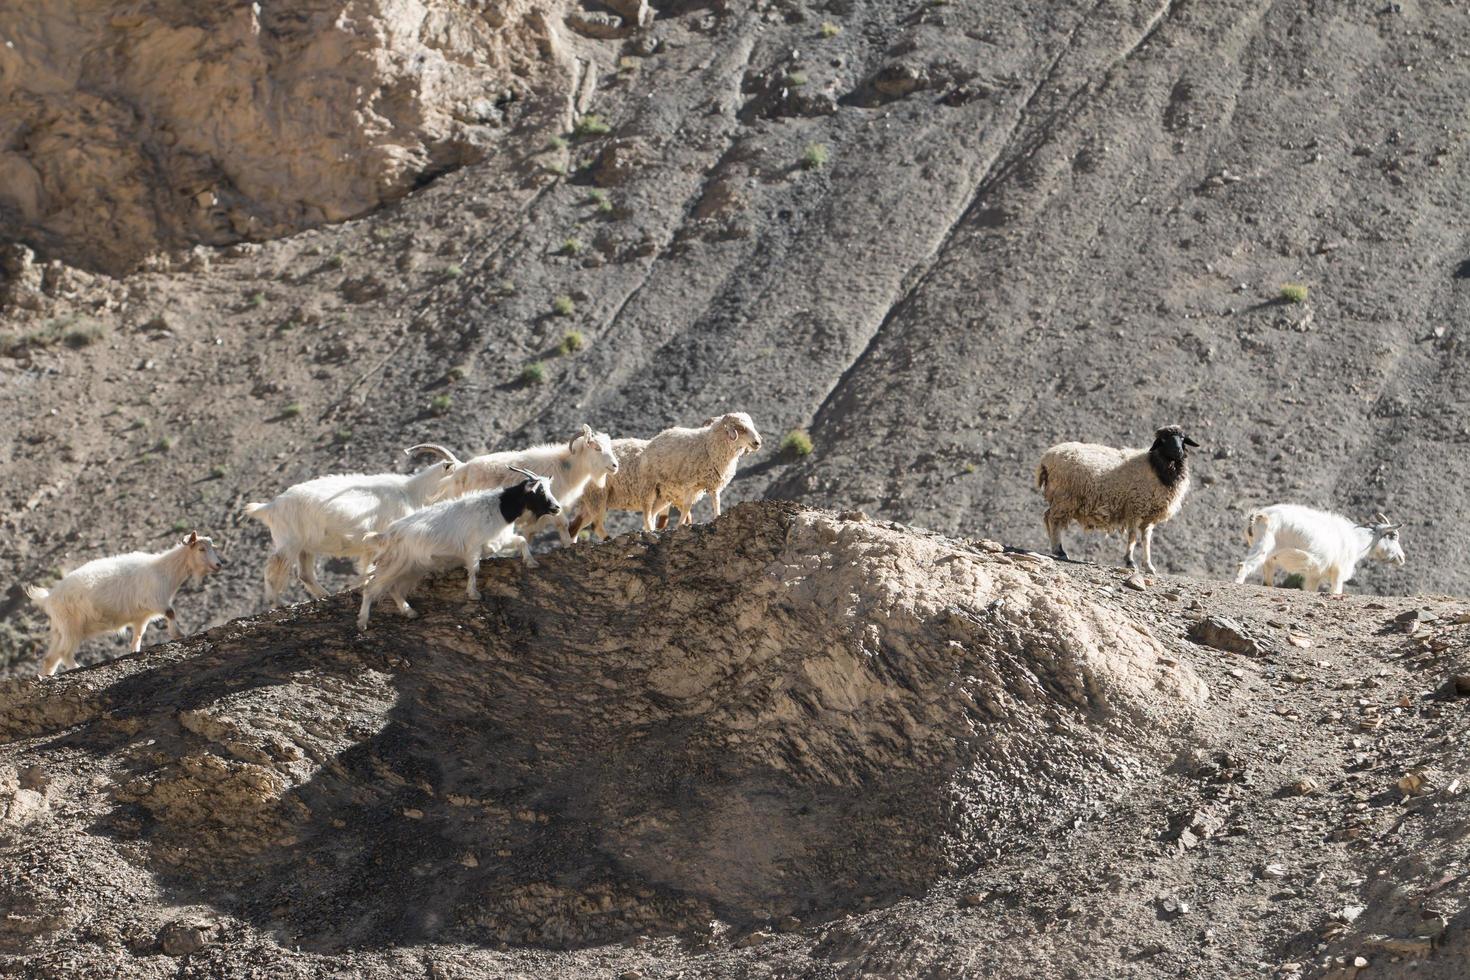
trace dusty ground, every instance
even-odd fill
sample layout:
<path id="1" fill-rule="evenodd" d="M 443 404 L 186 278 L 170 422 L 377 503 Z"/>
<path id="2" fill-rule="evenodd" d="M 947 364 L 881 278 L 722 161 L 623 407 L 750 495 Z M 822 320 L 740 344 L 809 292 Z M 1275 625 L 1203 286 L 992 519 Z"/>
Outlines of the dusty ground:
<path id="1" fill-rule="evenodd" d="M 441 580 L 412 623 L 388 616 L 357 637 L 348 596 L 295 607 L 51 681 L 12 681 L 3 697 L 0 785 L 7 917 L 0 929 L 1 964 L 19 976 L 317 975 L 324 969 L 367 975 L 830 976 L 1321 976 L 1363 957 L 1362 976 L 1463 976 L 1470 885 L 1463 853 L 1470 720 L 1448 677 L 1470 669 L 1464 602 L 1326 598 L 1165 577 L 1136 592 L 1114 570 L 1056 563 L 865 520 L 775 505 L 744 506 L 713 525 L 556 552 L 530 574 L 507 561 L 486 572 L 487 601 L 468 609 L 453 577 Z M 1183 638 L 1204 617 L 1231 617 L 1259 648 L 1232 655 Z"/>

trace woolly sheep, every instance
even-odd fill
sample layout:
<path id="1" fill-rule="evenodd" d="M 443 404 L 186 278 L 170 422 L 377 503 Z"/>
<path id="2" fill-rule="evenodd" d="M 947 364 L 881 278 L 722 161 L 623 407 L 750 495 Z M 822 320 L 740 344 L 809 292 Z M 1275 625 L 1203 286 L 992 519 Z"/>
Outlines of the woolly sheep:
<path id="1" fill-rule="evenodd" d="M 474 491 L 504 488 L 521 481 L 516 469 L 550 474 L 552 494 L 562 507 L 562 511 L 536 522 L 535 526 L 521 529 L 521 533 L 531 536 L 545 523 L 554 523 L 565 546 L 574 540 L 568 529 L 567 511 L 578 503 L 587 487 L 602 488 L 609 477 L 618 473 L 619 463 L 609 436 L 584 424 L 581 431 L 566 444 L 544 444 L 517 451 L 505 451 L 478 456 L 456 465 L 431 498 L 431 502 L 452 499 Z M 415 446 L 409 452 L 430 447 Z"/>
<path id="2" fill-rule="evenodd" d="M 1259 569 L 1262 573 L 1264 585 L 1271 587 L 1276 569 L 1303 575 L 1306 589 L 1314 593 L 1325 580 L 1333 595 L 1342 595 L 1345 582 L 1352 578 L 1358 563 L 1367 557 L 1402 566 L 1407 560 L 1397 535 L 1402 524 L 1392 523 L 1380 512 L 1372 523 L 1358 524 L 1341 515 L 1293 504 L 1279 504 L 1254 510 L 1248 517 L 1245 536 L 1249 551 L 1238 565 L 1235 582 L 1242 583 Z"/>
<path id="3" fill-rule="evenodd" d="M 570 532 L 575 536 L 582 526 L 591 526 L 598 537 L 607 537 L 604 523 L 607 510 L 616 509 L 642 512 L 645 530 L 654 530 L 655 520 L 672 506 L 681 510 L 680 524 L 693 524 L 692 505 L 706 491 L 711 497 L 714 517 L 721 513 L 720 494 L 733 477 L 740 456 L 761 449 L 761 438 L 750 416 L 740 411 L 710 418 L 699 428 L 674 427 L 664 430 L 649 440 L 616 440 L 613 445 L 622 469 L 602 490 L 590 488 L 584 493 L 581 510 Z"/>
<path id="4" fill-rule="evenodd" d="M 1127 533 L 1126 565 L 1136 568 L 1135 547 L 1142 537 L 1144 568 L 1152 574 L 1155 570 L 1150 556 L 1153 528 L 1176 515 L 1190 484 L 1187 462 L 1188 449 L 1199 447 L 1178 425 L 1157 429 L 1150 449 L 1120 449 L 1097 444 L 1070 442 L 1054 445 L 1043 454 L 1036 471 L 1036 485 L 1043 490 L 1048 506 L 1042 518 L 1055 556 L 1066 560 L 1060 534 L 1074 521 L 1087 530 L 1122 531 Z"/>
<path id="5" fill-rule="evenodd" d="M 76 668 L 75 652 L 84 641 L 106 633 L 132 628 L 131 653 L 140 651 L 147 626 L 158 615 L 165 616 L 168 636 L 173 640 L 182 637 L 173 603 L 174 596 L 187 579 L 197 583 L 206 575 L 217 571 L 224 565 L 210 538 L 192 533 L 173 547 L 160 553 L 135 552 L 92 560 L 71 571 L 49 590 L 28 584 L 24 591 L 50 618 L 49 645 L 41 667 L 41 676 L 52 676 L 63 662 L 68 669 Z"/>
<path id="6" fill-rule="evenodd" d="M 517 544 L 528 567 L 536 566 L 527 541 L 515 532 L 515 523 L 528 514 L 538 518 L 559 513 L 561 508 L 550 488 L 550 480 L 517 467 L 515 471 L 527 477 L 521 483 L 501 489 L 481 491 L 431 505 L 396 521 L 384 531 L 365 534 L 363 543 L 376 551 L 362 590 L 362 602 L 358 617 L 358 629 L 366 629 L 372 603 L 386 591 L 404 616 L 415 616 L 405 597 L 425 574 L 446 560 L 458 559 L 467 571 L 467 595 L 472 601 L 479 598 L 476 579 L 484 550 Z"/>
<path id="7" fill-rule="evenodd" d="M 372 553 L 362 545 L 364 534 L 385 529 L 395 521 L 423 506 L 460 462 L 454 454 L 443 446 L 428 444 L 408 450 L 409 456 L 428 451 L 443 459 L 412 474 L 341 474 L 321 477 L 293 485 L 267 503 L 249 503 L 243 513 L 267 525 L 274 544 L 264 570 L 267 603 L 274 605 L 288 586 L 293 565 L 306 591 L 316 599 L 328 595 L 316 579 L 315 565 L 318 555 L 355 559 L 361 573 Z"/>

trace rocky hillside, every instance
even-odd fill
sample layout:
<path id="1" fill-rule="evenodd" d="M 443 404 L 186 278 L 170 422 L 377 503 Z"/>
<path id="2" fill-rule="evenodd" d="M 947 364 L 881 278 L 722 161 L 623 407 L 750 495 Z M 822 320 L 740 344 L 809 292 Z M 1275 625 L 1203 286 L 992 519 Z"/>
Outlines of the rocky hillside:
<path id="1" fill-rule="evenodd" d="M 467 605 L 458 576 L 446 576 L 417 601 L 422 619 L 381 618 L 358 636 L 349 596 L 235 622 L 176 644 L 49 680 L 10 681 L 0 696 L 0 969 L 19 976 L 320 975 L 543 976 L 1244 976 L 1353 976 L 1360 956 L 1375 975 L 1461 976 L 1470 896 L 1460 869 L 1470 727 L 1453 676 L 1467 668 L 1466 620 L 1456 605 L 1338 600 L 1166 579 L 1135 592 L 1114 572 L 1070 566 L 871 520 L 777 504 L 744 504 L 714 524 L 554 552 L 533 572 L 503 561 L 484 572 L 485 600 Z M 1205 622 L 1212 649 L 1182 639 Z"/>
<path id="2" fill-rule="evenodd" d="M 265 539 L 239 507 L 323 470 L 401 467 L 400 447 L 432 436 L 466 451 L 566 437 L 583 421 L 631 436 L 737 407 L 753 413 L 770 443 L 732 486 L 732 498 L 789 497 L 1035 546 L 1043 542 L 1031 469 L 1039 450 L 1064 437 L 1140 445 L 1160 422 L 1181 422 L 1203 444 L 1193 499 L 1159 537 L 1161 567 L 1215 578 L 1231 571 L 1248 507 L 1284 498 L 1405 519 L 1406 569 L 1365 569 L 1356 588 L 1395 593 L 1470 590 L 1460 505 L 1466 441 L 1457 323 L 1465 313 L 1458 189 L 1465 181 L 1466 11 L 1444 4 L 1151 3 L 991 5 L 914 3 L 544 4 L 383 4 L 335 1 L 202 14 L 189 5 L 33 7 L 0 16 L 13 45 L 0 54 L 6 210 L 0 408 L 17 436 L 0 448 L 0 562 L 12 583 L 45 578 L 102 551 L 161 546 L 181 526 L 223 537 L 235 562 L 192 610 L 213 624 L 260 609 L 254 568 Z M 7 652 L 35 643 L 39 626 L 14 583 L 0 601 Z M 799 459 L 776 448 L 790 429 L 809 430 L 815 450 Z M 1112 562 L 1120 546 L 1096 541 L 1073 551 Z M 1282 283 L 1306 286 L 1304 303 L 1281 301 Z"/>

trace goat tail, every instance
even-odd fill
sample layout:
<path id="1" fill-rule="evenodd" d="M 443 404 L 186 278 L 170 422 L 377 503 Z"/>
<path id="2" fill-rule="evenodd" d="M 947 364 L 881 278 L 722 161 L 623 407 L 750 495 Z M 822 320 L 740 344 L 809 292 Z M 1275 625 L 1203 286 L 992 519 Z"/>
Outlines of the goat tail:
<path id="1" fill-rule="evenodd" d="M 243 512 L 246 516 L 255 518 L 263 523 L 268 523 L 267 517 L 265 513 L 270 507 L 270 503 L 250 502 L 243 508 Z"/>
<path id="2" fill-rule="evenodd" d="M 39 605 L 44 605 L 45 601 L 51 596 L 50 590 L 35 585 L 27 584 L 24 588 L 25 593 L 31 600 Z"/>
<path id="3" fill-rule="evenodd" d="M 1255 511 L 1248 516 L 1245 531 L 1245 542 L 1247 546 L 1253 545 L 1255 537 L 1257 524 L 1264 523 L 1267 519 L 1267 515 L 1259 511 Z"/>

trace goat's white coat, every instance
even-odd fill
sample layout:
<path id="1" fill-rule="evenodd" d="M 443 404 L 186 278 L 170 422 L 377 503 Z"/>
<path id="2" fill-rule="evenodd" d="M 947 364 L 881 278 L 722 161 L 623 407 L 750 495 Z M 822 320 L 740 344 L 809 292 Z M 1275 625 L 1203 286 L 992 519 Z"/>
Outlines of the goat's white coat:
<path id="1" fill-rule="evenodd" d="M 1306 590 L 1316 592 L 1325 581 L 1332 594 L 1342 594 L 1345 583 L 1353 577 L 1358 563 L 1367 557 L 1403 565 L 1406 559 L 1397 537 L 1397 526 L 1384 521 L 1364 526 L 1338 514 L 1293 504 L 1278 504 L 1255 510 L 1248 516 L 1245 537 L 1250 550 L 1237 567 L 1236 582 L 1242 583 L 1259 569 L 1265 585 L 1272 585 L 1276 570 L 1303 575 Z"/>
<path id="2" fill-rule="evenodd" d="M 502 514 L 500 504 L 505 488 L 475 492 L 450 500 L 433 504 L 397 520 L 383 532 L 366 534 L 364 543 L 377 551 L 362 588 L 362 601 L 357 621 L 359 629 L 367 629 L 372 602 L 387 592 L 405 617 L 416 615 L 405 599 L 424 575 L 452 560 L 458 560 L 467 571 L 466 594 L 471 601 L 479 598 L 476 578 L 483 553 L 507 547 L 518 547 L 528 568 L 536 565 L 527 541 Z M 553 504 L 553 513 L 560 509 L 549 489 L 549 480 L 539 477 L 539 483 Z"/>
<path id="3" fill-rule="evenodd" d="M 566 444 L 542 444 L 525 449 L 485 454 L 455 465 L 430 502 L 452 499 L 476 491 L 497 489 L 516 484 L 524 479 L 513 467 L 550 475 L 551 492 L 563 508 L 562 512 L 522 524 L 521 532 L 532 537 L 546 522 L 555 525 L 564 546 L 572 543 L 566 512 L 577 504 L 587 487 L 603 488 L 608 478 L 618 472 L 619 464 L 609 436 L 584 424 L 581 432 Z"/>
<path id="4" fill-rule="evenodd" d="M 410 474 L 346 474 L 325 476 L 291 486 L 268 503 L 248 503 L 243 512 L 267 525 L 274 544 L 264 570 L 267 602 L 275 604 L 287 586 L 293 565 L 304 587 L 316 599 L 328 595 L 316 580 L 315 565 L 318 555 L 355 559 L 361 573 L 371 558 L 373 550 L 364 546 L 364 535 L 387 529 L 393 522 L 424 506 L 459 462 L 443 447 L 432 447 L 448 458 Z"/>
<path id="5" fill-rule="evenodd" d="M 42 665 L 41 676 L 51 676 L 63 662 L 68 669 L 76 668 L 75 652 L 83 642 L 96 636 L 132 627 L 131 652 L 139 652 L 148 623 L 157 616 L 166 616 L 168 637 L 175 640 L 181 636 L 172 599 L 186 580 L 198 581 L 223 565 L 210 539 L 194 535 L 161 553 L 135 552 L 91 560 L 68 573 L 50 589 L 27 585 L 25 592 L 50 618 L 49 646 Z"/>

